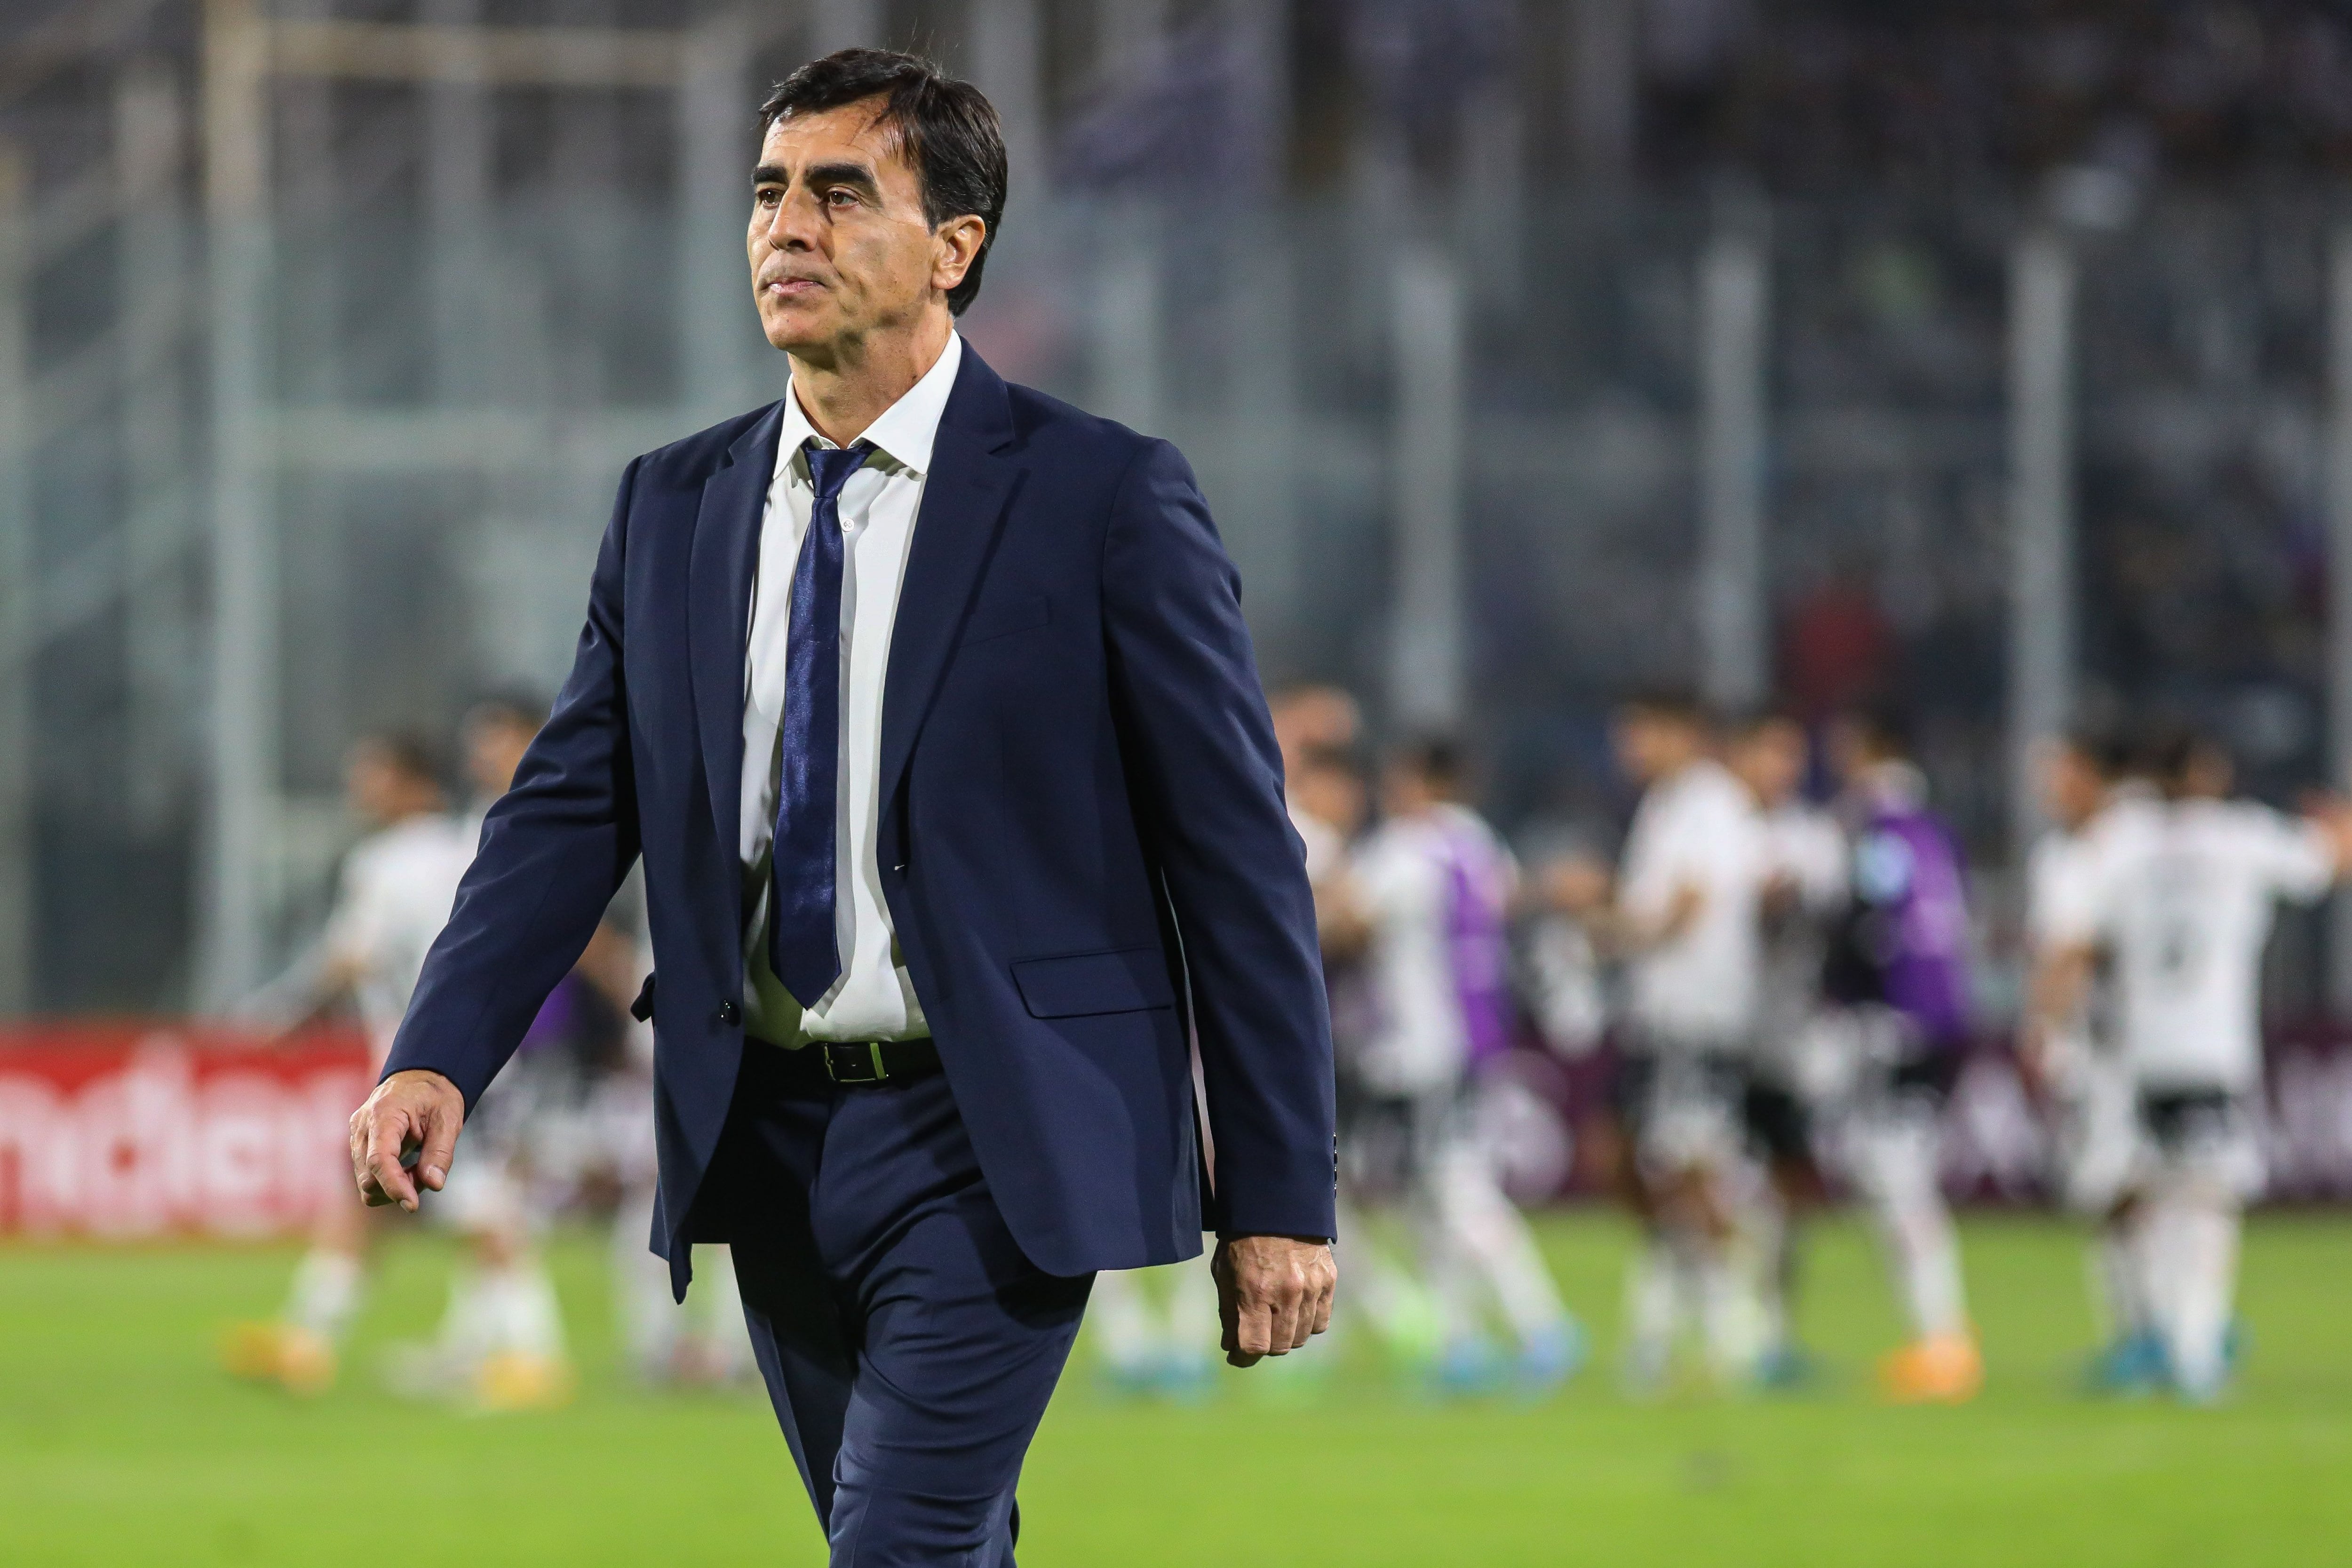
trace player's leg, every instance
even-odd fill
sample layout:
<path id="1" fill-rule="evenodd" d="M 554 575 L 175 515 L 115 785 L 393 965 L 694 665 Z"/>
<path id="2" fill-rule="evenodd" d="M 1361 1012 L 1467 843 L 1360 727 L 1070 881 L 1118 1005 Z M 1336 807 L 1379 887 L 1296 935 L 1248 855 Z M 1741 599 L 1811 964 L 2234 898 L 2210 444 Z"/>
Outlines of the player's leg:
<path id="1" fill-rule="evenodd" d="M 1206 1250 L 1200 1256 L 1160 1270 L 1167 1289 L 1163 1308 L 1167 1387 L 1180 1400 L 1204 1397 L 1214 1388 L 1214 1369 L 1220 1350 L 1221 1319 L 1210 1254 Z"/>
<path id="2" fill-rule="evenodd" d="M 294 1272 L 285 1304 L 276 1321 L 241 1324 L 231 1330 L 223 1350 L 225 1364 L 235 1375 L 278 1383 L 291 1392 L 306 1395 L 322 1392 L 334 1383 L 347 1333 L 363 1298 L 371 1224 L 369 1212 L 341 1186 L 322 1199 L 308 1248 Z"/>
<path id="3" fill-rule="evenodd" d="M 340 1170 L 320 1186 L 306 1252 L 296 1267 L 284 1304 L 276 1319 L 233 1324 L 220 1345 L 224 1366 L 234 1376 L 277 1384 L 298 1395 L 322 1393 L 335 1382 L 347 1333 L 363 1300 L 373 1238 L 381 1220 L 360 1202 Z M 380 1052 L 371 1062 L 371 1073 L 382 1064 Z"/>
<path id="4" fill-rule="evenodd" d="M 2184 1400 L 2208 1404 L 2224 1394 L 2232 1370 L 2231 1349 L 2242 1205 L 2263 1182 L 2262 1158 L 2251 1115 L 2238 1097 L 2211 1090 L 2153 1098 L 2148 1123 L 2157 1147 L 2157 1175 L 2152 1183 L 2149 1260 L 2157 1318 L 2175 1387 Z"/>
<path id="5" fill-rule="evenodd" d="M 2231 1316 L 2239 1249 L 2240 1216 L 2237 1198 L 2200 1181 L 2188 1180 L 2168 1184 L 2151 1205 L 2157 1271 L 2158 1317 L 2175 1387 L 2184 1399 L 2208 1404 L 2226 1391 L 2229 1373 L 2226 1341 Z"/>
<path id="6" fill-rule="evenodd" d="M 1528 1226 L 1496 1179 L 1489 1154 L 1468 1137 L 1457 1135 L 1440 1156 L 1434 1178 L 1447 1234 L 1451 1237 L 1460 1272 L 1481 1283 L 1517 1342 L 1515 1379 L 1521 1393 L 1538 1395 L 1560 1384 L 1581 1365 L 1586 1351 L 1583 1332 L 1567 1310 Z"/>
<path id="7" fill-rule="evenodd" d="M 1106 1385 L 1113 1394 L 1139 1397 L 1157 1390 L 1161 1372 L 1162 1343 L 1160 1327 L 1139 1269 L 1098 1273 L 1088 1309 L 1088 1324 L 1097 1342 Z"/>
<path id="8" fill-rule="evenodd" d="M 2101 1324 L 2105 1342 L 2086 1369 L 2085 1383 L 2093 1392 L 2127 1394 L 2149 1389 L 2162 1374 L 2162 1355 L 2147 1301 L 2133 1185 L 2141 1147 L 2134 1087 L 2121 1060 L 2086 1048 L 2073 1053 L 2061 1120 L 2062 1193 L 2068 1209 L 2095 1217 L 2095 1227 L 2085 1263 L 2095 1313 Z"/>
<path id="9" fill-rule="evenodd" d="M 1612 1095 L 1614 1116 L 1615 1188 L 1619 1198 L 1641 1226 L 1641 1242 L 1629 1262 L 1624 1301 L 1625 1343 L 1620 1376 L 1628 1393 L 1643 1397 L 1663 1391 L 1670 1370 L 1675 1344 L 1685 1317 L 1685 1301 L 1696 1294 L 1685 1285 L 1696 1261 L 1687 1257 L 1689 1239 L 1675 1223 L 1681 1213 L 1679 1185 L 1685 1177 L 1653 1137 L 1661 1109 L 1661 1063 L 1654 1054 L 1632 1054 L 1619 1060 Z"/>
<path id="10" fill-rule="evenodd" d="M 1338 1222 L 1339 1236 L 1336 1249 L 1341 1273 L 1349 1284 L 1338 1299 L 1334 1332 L 1353 1332 L 1349 1325 L 1360 1321 L 1374 1333 L 1396 1367 L 1416 1376 L 1433 1363 L 1443 1351 L 1443 1326 L 1438 1309 L 1412 1268 L 1399 1260 L 1375 1236 L 1370 1212 L 1353 1194 L 1354 1181 L 1343 1174 Z"/>
<path id="11" fill-rule="evenodd" d="M 1452 1094 L 1448 1091 L 1422 1097 L 1411 1109 L 1406 1170 L 1405 1210 L 1421 1277 L 1435 1311 L 1440 1349 L 1433 1374 L 1436 1392 L 1457 1396 L 1492 1393 L 1503 1378 L 1504 1362 L 1486 1332 L 1486 1284 L 1460 1229 L 1465 1218 L 1457 1210 L 1463 1194 L 1449 1168 L 1454 1161 Z"/>
<path id="12" fill-rule="evenodd" d="M 1884 1089 L 1870 1095 L 1857 1116 L 1853 1142 L 1856 1179 L 1873 1215 L 1913 1336 L 1912 1342 L 1886 1358 L 1880 1369 L 1884 1391 L 1897 1401 L 1957 1401 L 1972 1397 L 1981 1384 L 1981 1363 L 1967 1313 L 1958 1235 L 1938 1182 L 1941 1096 L 1934 1090 L 1943 1068 L 1932 1061 L 1898 1071 Z"/>
<path id="13" fill-rule="evenodd" d="M 1821 1181 L 1812 1155 L 1811 1130 L 1803 1102 L 1778 1076 L 1751 1075 L 1743 1090 L 1741 1110 L 1748 1149 L 1761 1163 L 1764 1179 L 1739 1210 L 1745 1242 L 1752 1253 L 1764 1348 L 1758 1363 L 1759 1381 L 1769 1386 L 1785 1387 L 1801 1384 L 1811 1376 L 1811 1362 L 1798 1342 L 1794 1327 L 1795 1301 L 1801 1264 L 1801 1243 L 1805 1219 L 1820 1201 Z"/>
<path id="14" fill-rule="evenodd" d="M 687 1310 L 672 1300 L 668 1264 L 649 1250 L 648 1244 L 657 1189 L 654 1181 L 637 1180 L 625 1186 L 614 1212 L 609 1240 L 615 1310 L 626 1362 L 635 1378 L 656 1385 L 673 1381 L 678 1374 L 688 1317 Z"/>

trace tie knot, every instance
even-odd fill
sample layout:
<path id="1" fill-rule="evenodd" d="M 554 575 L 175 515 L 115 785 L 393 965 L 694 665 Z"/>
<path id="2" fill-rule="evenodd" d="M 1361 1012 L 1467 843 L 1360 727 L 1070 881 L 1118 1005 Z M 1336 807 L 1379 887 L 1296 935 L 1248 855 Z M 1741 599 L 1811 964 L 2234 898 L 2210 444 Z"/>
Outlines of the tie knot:
<path id="1" fill-rule="evenodd" d="M 817 499 L 821 502 L 835 501 L 850 476 L 864 463 L 873 448 L 869 443 L 860 442 L 846 448 L 823 447 L 812 445 L 805 447 L 805 454 Z"/>

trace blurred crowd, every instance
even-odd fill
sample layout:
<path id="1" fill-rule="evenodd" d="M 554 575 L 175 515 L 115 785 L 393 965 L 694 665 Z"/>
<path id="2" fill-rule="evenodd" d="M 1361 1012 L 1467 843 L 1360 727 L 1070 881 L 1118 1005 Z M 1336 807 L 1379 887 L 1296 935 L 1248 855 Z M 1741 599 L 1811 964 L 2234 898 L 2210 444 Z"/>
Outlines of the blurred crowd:
<path id="1" fill-rule="evenodd" d="M 1939 0 L 1892 7 L 1834 0 L 1674 0 L 1646 6 L 1644 153 L 1654 171 L 1678 174 L 1743 165 L 1782 190 L 1817 191 L 1889 183 L 2007 183 L 2018 173 L 2087 162 L 2141 181 L 2158 175 L 2219 181 L 2267 171 L 2341 170 L 2352 163 L 2352 21 L 2332 8 L 2284 0 L 2223 5 L 2188 0 L 2127 5 L 2064 0 L 1990 5 Z"/>

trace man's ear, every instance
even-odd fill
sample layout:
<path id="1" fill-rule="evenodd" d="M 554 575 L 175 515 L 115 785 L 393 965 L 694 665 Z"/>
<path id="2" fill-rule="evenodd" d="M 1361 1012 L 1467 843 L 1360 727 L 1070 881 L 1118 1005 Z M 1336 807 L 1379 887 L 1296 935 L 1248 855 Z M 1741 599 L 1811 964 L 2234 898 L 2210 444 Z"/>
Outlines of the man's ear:
<path id="1" fill-rule="evenodd" d="M 978 258 L 988 232 L 986 221 L 976 215 L 963 215 L 946 221 L 935 230 L 934 284 L 945 293 L 961 285 Z"/>

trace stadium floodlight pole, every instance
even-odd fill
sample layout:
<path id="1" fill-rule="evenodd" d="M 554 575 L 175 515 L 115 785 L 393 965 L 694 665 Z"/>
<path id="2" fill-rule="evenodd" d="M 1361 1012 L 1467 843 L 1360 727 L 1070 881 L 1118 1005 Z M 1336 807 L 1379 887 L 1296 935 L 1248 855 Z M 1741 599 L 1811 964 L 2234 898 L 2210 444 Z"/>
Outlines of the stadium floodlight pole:
<path id="1" fill-rule="evenodd" d="M 131 692 L 125 785 L 133 821 L 150 832 L 163 826 L 185 784 L 183 767 L 188 684 L 184 671 L 188 637 L 184 584 L 151 564 L 177 555 L 185 525 L 186 405 L 177 368 L 193 238 L 181 181 L 184 106 L 169 65 L 152 58 L 134 62 L 120 80 L 115 96 L 115 163 L 120 215 L 115 250 L 121 312 L 116 342 L 123 389 L 125 658 Z"/>
<path id="2" fill-rule="evenodd" d="M 37 662 L 28 645 L 36 562 L 29 464 L 32 452 L 27 321 L 30 307 L 29 170 L 15 145 L 0 142 L 0 1017 L 21 1013 L 30 1008 L 35 899 L 33 696 Z"/>
<path id="3" fill-rule="evenodd" d="M 279 735 L 277 675 L 278 646 L 278 558 L 267 407 L 267 294 L 270 267 L 266 120 L 268 33 L 253 0 L 208 0 L 205 30 L 205 202 L 209 235 L 212 584 L 209 833 L 200 1002 L 217 1009 L 247 993 L 262 977 L 269 868 L 277 824 Z"/>
<path id="4" fill-rule="evenodd" d="M 748 171 L 754 158 L 753 101 L 746 71 L 754 43 L 752 27 L 740 13 L 724 13 L 702 22 L 688 35 L 677 108 L 680 135 L 677 175 L 685 216 L 677 258 L 685 374 L 680 378 L 696 419 L 714 423 L 759 400 L 751 354 L 756 320 L 744 283 L 743 237 L 750 208 Z"/>
<path id="5" fill-rule="evenodd" d="M 1706 244 L 1698 266 L 1700 539 L 1696 604 L 1701 690 L 1709 702 L 1727 711 L 1751 708 L 1765 697 L 1769 669 L 1765 567 L 1769 294 L 1769 218 L 1760 198 L 1742 192 L 1719 200 L 1715 232 Z"/>
<path id="6" fill-rule="evenodd" d="M 1573 0 L 1570 15 L 1569 108 L 1578 173 L 1591 184 L 1613 184 L 1622 178 L 1632 161 L 1636 130 L 1641 18 L 1638 0 Z"/>
<path id="7" fill-rule="evenodd" d="M 1391 489 L 1396 503 L 1390 697 L 1392 716 L 1405 726 L 1443 731 L 1462 719 L 1465 679 L 1465 323 L 1461 274 L 1453 256 L 1430 239 L 1415 239 L 1400 247 L 1393 274 L 1396 389 Z"/>
<path id="8" fill-rule="evenodd" d="M 973 79 L 998 110 L 1011 175 L 1008 205 L 1036 210 L 1048 182 L 1049 161 L 1045 155 L 1044 38 L 1040 0 L 970 0 L 968 6 L 968 53 Z"/>
<path id="9" fill-rule="evenodd" d="M 1228 537 L 1246 586 L 1255 633 L 1278 654 L 1286 629 L 1297 624 L 1300 572 L 1296 279 L 1283 200 L 1291 127 L 1286 5 L 1224 0 L 1221 33 L 1238 68 L 1233 74 L 1234 100 L 1225 133 L 1234 139 L 1234 174 L 1223 194 L 1232 206 L 1223 216 L 1223 288 L 1219 316 L 1227 338 L 1225 360 L 1231 391 L 1228 458 L 1233 491 L 1219 501 L 1233 517 Z"/>
<path id="10" fill-rule="evenodd" d="M 1145 435 L 1167 437 L 1164 280 L 1160 254 L 1165 225 L 1158 205 L 1143 197 L 1129 197 L 1110 203 L 1105 216 L 1106 246 L 1097 264 L 1092 326 L 1092 400 L 1105 416 Z"/>
<path id="11" fill-rule="evenodd" d="M 2352 789 L 2352 224 L 2346 224 L 2331 236 L 2328 275 L 2327 320 L 2329 409 L 2326 496 L 2328 528 L 2327 714 L 2330 784 L 2337 790 Z M 2329 927 L 2328 998 L 2335 1016 L 2352 1019 L 2352 892 L 2339 891 L 2333 901 Z"/>
<path id="12" fill-rule="evenodd" d="M 2073 377 L 2076 264 L 2072 245 L 2056 227 L 2036 223 L 2018 236 L 2011 251 L 2008 364 L 2010 580 L 2009 718 L 2010 805 L 2013 847 L 2021 853 L 2044 826 L 2035 781 L 2034 749 L 2069 722 L 2072 703 L 2075 614 L 2074 516 L 2075 431 Z"/>
<path id="13" fill-rule="evenodd" d="M 433 385 L 436 400 L 446 405 L 476 405 L 487 401 L 485 351 L 502 346 L 493 322 L 483 319 L 490 271 L 485 254 L 490 203 L 490 132 L 488 69 L 479 44 L 480 0 L 425 0 L 426 24 L 443 28 L 457 47 L 449 51 L 447 68 L 425 83 L 425 162 Z"/>

